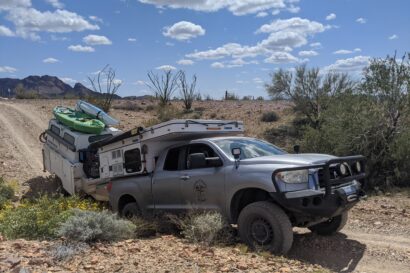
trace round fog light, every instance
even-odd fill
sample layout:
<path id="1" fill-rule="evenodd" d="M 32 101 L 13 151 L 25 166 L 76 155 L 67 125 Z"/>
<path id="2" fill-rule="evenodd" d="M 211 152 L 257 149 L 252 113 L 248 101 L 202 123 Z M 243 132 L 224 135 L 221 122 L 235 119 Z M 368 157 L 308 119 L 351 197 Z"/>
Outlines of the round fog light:
<path id="1" fill-rule="evenodd" d="M 345 164 L 343 163 L 342 163 L 338 165 L 338 170 L 337 168 L 339 175 L 343 176 L 347 174 L 347 168 Z"/>
<path id="2" fill-rule="evenodd" d="M 358 162 L 360 161 L 356 162 L 354 166 L 357 173 L 360 173 L 362 171 L 362 167 L 360 162 Z"/>

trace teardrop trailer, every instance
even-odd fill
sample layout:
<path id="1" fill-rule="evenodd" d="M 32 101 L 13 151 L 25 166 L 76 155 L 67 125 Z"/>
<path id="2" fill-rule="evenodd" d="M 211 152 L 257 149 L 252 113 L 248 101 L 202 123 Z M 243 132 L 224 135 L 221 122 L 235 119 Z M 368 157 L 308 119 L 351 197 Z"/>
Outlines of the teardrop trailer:
<path id="1" fill-rule="evenodd" d="M 340 230 L 346 224 L 348 211 L 364 196 L 365 158 L 361 156 L 338 157 L 321 154 L 289 154 L 277 147 L 264 141 L 243 136 L 244 127 L 241 121 L 211 120 L 173 120 L 147 128 L 137 128 L 127 132 L 123 132 L 108 126 L 98 135 L 87 134 L 73 130 L 52 118 L 46 131 L 43 149 L 44 168 L 61 179 L 64 189 L 69 193 L 85 192 L 98 200 L 109 201 L 113 210 L 123 216 L 148 215 L 156 211 L 182 212 L 190 209 L 213 210 L 220 212 L 232 224 L 237 224 L 240 238 L 251 247 L 259 246 L 278 254 L 284 254 L 290 249 L 293 239 L 292 227 L 306 227 L 319 235 L 330 235 Z"/>

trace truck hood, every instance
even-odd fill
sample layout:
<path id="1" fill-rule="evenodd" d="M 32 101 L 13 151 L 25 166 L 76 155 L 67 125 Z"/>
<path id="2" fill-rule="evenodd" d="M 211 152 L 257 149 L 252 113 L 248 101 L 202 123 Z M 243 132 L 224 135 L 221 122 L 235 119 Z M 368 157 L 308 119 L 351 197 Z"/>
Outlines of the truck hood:
<path id="1" fill-rule="evenodd" d="M 274 164 L 295 165 L 301 165 L 320 164 L 325 162 L 330 159 L 336 158 L 335 156 L 323 154 L 309 154 L 287 154 L 271 156 L 267 156 L 247 159 L 241 160 L 241 164 Z"/>

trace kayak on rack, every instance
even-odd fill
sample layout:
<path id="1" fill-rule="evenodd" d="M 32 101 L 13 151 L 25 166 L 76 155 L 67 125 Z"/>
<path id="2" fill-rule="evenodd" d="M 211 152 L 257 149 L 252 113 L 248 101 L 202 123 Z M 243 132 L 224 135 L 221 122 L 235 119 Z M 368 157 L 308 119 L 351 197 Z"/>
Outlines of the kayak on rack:
<path id="1" fill-rule="evenodd" d="M 76 109 L 78 112 L 82 112 L 92 116 L 100 120 L 106 125 L 110 126 L 114 125 L 118 125 L 119 122 L 101 109 L 91 104 L 81 100 L 78 100 L 76 104 Z"/>
<path id="2" fill-rule="evenodd" d="M 74 130 L 85 133 L 92 134 L 100 134 L 104 130 L 105 126 L 103 122 L 88 114 L 76 111 L 70 108 L 61 106 L 58 106 L 53 109 L 53 113 L 56 119 L 63 124 Z"/>

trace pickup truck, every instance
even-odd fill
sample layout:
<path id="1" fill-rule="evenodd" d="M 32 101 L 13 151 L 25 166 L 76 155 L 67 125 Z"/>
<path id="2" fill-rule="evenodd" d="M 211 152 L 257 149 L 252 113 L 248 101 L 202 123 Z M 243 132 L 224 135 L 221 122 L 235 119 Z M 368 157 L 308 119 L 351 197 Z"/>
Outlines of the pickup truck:
<path id="1" fill-rule="evenodd" d="M 245 243 L 254 248 L 259 247 L 277 254 L 285 254 L 291 248 L 293 240 L 292 227 L 305 227 L 320 235 L 330 235 L 341 230 L 346 223 L 349 209 L 365 196 L 363 189 L 365 178 L 365 158 L 361 156 L 338 157 L 322 154 L 290 154 L 267 142 L 253 138 L 233 136 L 235 137 L 214 137 L 190 140 L 169 147 L 163 150 L 156 159 L 155 169 L 146 175 L 113 179 L 108 183 L 109 199 L 112 208 L 124 217 L 131 217 L 150 214 L 154 211 L 163 211 L 180 212 L 193 209 L 218 211 L 232 224 L 236 224 L 241 238 Z"/>

